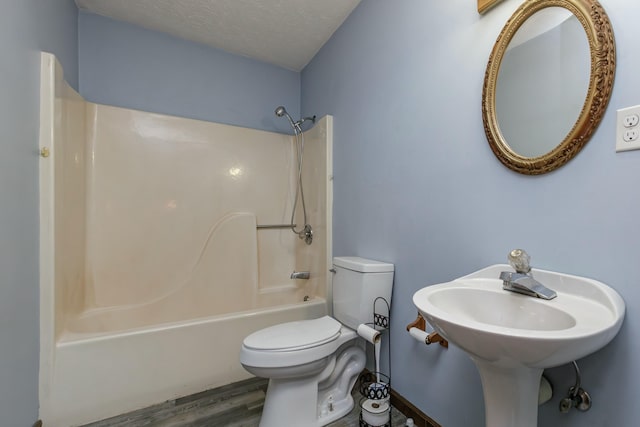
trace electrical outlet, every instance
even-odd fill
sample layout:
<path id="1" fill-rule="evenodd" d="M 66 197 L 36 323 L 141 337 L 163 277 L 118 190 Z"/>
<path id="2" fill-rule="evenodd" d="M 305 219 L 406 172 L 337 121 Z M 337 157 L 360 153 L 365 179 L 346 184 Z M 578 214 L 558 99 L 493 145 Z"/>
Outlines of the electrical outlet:
<path id="1" fill-rule="evenodd" d="M 640 106 L 635 106 L 617 110 L 616 135 L 616 152 L 634 150 L 640 149 Z"/>
<path id="2" fill-rule="evenodd" d="M 626 142 L 632 142 L 637 140 L 639 136 L 639 132 L 640 132 L 638 129 L 628 129 L 624 131 L 623 136 L 623 140 Z"/>
<path id="3" fill-rule="evenodd" d="M 631 128 L 637 126 L 639 123 L 640 119 L 638 115 L 636 114 L 629 114 L 623 117 L 623 126 L 627 128 Z"/>

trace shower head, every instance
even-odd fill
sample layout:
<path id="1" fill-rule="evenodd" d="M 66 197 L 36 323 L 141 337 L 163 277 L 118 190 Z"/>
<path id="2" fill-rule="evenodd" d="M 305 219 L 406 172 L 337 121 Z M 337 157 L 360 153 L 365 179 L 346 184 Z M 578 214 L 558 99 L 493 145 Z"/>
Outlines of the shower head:
<path id="1" fill-rule="evenodd" d="M 283 116 L 287 118 L 291 126 L 296 134 L 300 131 L 301 133 L 301 130 L 298 123 L 294 122 L 293 120 L 286 110 L 284 106 L 278 106 L 275 110 L 275 115 L 278 117 L 283 117 Z"/>
<path id="2" fill-rule="evenodd" d="M 288 114 L 284 106 L 278 106 L 275 110 L 275 115 L 278 117 L 283 117 L 284 115 L 288 115 Z"/>

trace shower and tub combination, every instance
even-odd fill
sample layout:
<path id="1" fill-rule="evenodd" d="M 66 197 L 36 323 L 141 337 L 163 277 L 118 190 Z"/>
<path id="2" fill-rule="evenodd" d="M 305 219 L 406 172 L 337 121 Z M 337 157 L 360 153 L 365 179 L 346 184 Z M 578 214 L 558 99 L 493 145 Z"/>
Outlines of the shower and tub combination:
<path id="1" fill-rule="evenodd" d="M 280 106 L 275 114 L 289 120 L 294 135 L 275 133 L 94 104 L 86 102 L 64 82 L 60 66 L 52 55 L 43 54 L 41 88 L 40 230 L 40 329 L 40 417 L 48 427 L 66 427 L 90 422 L 251 377 L 238 362 L 242 339 L 256 330 L 283 322 L 316 318 L 327 315 L 331 261 L 331 179 L 332 117 L 294 119 Z M 310 273 L 291 278 L 293 272 Z"/>

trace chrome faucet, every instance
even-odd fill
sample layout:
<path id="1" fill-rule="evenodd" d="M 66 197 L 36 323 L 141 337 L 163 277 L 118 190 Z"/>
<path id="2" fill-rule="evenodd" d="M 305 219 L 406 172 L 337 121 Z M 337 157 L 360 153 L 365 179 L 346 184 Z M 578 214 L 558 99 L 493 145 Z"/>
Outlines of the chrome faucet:
<path id="1" fill-rule="evenodd" d="M 310 272 L 308 271 L 303 271 L 297 272 L 299 271 L 293 271 L 290 277 L 292 279 L 309 279 L 310 277 Z"/>
<path id="2" fill-rule="evenodd" d="M 503 280 L 503 289 L 529 296 L 550 300 L 557 296 L 556 292 L 546 287 L 533 278 L 529 263 L 530 257 L 524 250 L 518 249 L 514 249 L 508 254 L 509 263 L 517 272 L 501 272 L 500 279 Z"/>

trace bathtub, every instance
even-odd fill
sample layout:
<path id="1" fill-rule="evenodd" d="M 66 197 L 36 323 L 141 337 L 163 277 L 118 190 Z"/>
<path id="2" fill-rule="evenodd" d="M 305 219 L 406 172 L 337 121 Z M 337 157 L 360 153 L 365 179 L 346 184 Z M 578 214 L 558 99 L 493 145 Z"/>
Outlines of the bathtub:
<path id="1" fill-rule="evenodd" d="M 278 307 L 211 317 L 113 333 L 68 332 L 56 343 L 55 356 L 49 403 L 45 416 L 47 427 L 65 427 L 87 423 L 230 383 L 251 377 L 239 364 L 239 351 L 244 337 L 261 328 L 283 322 L 320 317 L 327 312 L 326 300 L 315 298 L 310 301 Z"/>
<path id="2" fill-rule="evenodd" d="M 314 227 L 314 243 L 309 247 L 288 229 L 263 229 L 257 225 L 287 224 L 297 177 L 291 160 L 295 158 L 292 136 L 88 103 L 64 82 L 61 67 L 52 55 L 42 54 L 40 145 L 49 148 L 50 156 L 40 158 L 40 366 L 39 383 L 40 417 L 46 427 L 65 427 L 81 425 L 248 378 L 238 359 L 243 338 L 256 330 L 279 323 L 321 317 L 329 312 L 331 253 L 331 153 L 332 117 L 326 116 L 306 133 L 304 181 L 310 222 Z M 290 280 L 292 270 L 311 271 L 309 280 Z"/>

